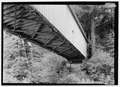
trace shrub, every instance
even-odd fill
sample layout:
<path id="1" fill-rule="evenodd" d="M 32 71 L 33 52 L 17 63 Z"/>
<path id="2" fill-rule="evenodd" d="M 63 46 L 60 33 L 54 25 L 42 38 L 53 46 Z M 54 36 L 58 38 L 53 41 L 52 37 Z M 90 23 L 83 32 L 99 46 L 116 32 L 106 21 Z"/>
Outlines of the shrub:
<path id="1" fill-rule="evenodd" d="M 105 84 L 115 84 L 111 82 L 114 82 L 114 73 L 113 68 L 114 70 L 114 58 L 111 57 L 110 54 L 105 52 L 101 50 L 97 50 L 95 54 L 93 55 L 91 59 L 86 62 L 84 62 L 86 63 L 82 65 L 86 65 L 81 69 L 85 71 L 88 76 L 89 74 L 89 77 L 95 81 L 99 81 Z M 108 78 L 113 78 L 112 80 Z"/>
<path id="2" fill-rule="evenodd" d="M 66 65 L 63 64 L 68 61 L 67 60 L 55 54 L 51 53 L 46 53 L 48 54 L 43 54 L 43 58 L 42 56 L 41 61 L 34 60 L 32 61 L 31 74 L 32 72 L 31 77 L 31 81 L 35 83 L 45 82 L 48 83 L 57 83 L 58 80 L 63 74 L 62 70 L 63 71 L 64 69 L 62 68 Z M 58 72 L 62 72 L 62 73 L 58 73 Z"/>

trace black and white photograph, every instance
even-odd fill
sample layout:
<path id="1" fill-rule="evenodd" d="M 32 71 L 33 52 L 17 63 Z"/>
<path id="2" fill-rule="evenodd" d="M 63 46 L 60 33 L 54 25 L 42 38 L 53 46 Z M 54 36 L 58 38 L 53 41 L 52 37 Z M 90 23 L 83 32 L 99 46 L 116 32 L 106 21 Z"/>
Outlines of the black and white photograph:
<path id="1" fill-rule="evenodd" d="M 2 21 L 1 22 L 2 27 L 1 31 L 2 35 L 1 45 L 2 53 L 1 51 L 2 56 L 1 67 L 2 85 L 62 85 L 118 85 L 118 2 L 2 2 L 1 7 Z"/>

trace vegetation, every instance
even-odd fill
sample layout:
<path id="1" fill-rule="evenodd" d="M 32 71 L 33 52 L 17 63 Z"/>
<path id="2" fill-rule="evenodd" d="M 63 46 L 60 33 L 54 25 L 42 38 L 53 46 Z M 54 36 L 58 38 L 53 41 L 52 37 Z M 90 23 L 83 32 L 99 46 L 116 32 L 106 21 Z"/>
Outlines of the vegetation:
<path id="1" fill-rule="evenodd" d="M 74 9 L 79 19 L 82 24 L 86 34 L 89 39 L 89 41 L 94 38 L 91 43 L 90 45 L 94 46 L 94 52 L 92 52 L 92 56 L 90 59 L 86 60 L 81 64 L 72 64 L 70 68 L 70 66 L 69 62 L 64 58 L 37 45 L 27 41 L 27 40 L 18 37 L 11 34 L 6 31 L 4 31 L 4 47 L 3 68 L 3 82 L 6 83 L 52 83 L 79 84 L 95 84 L 93 83 L 102 84 L 114 84 L 114 22 L 114 9 L 115 5 L 111 3 L 112 4 L 107 3 L 109 4 L 101 5 L 77 5 L 73 6 Z M 93 32 L 89 34 L 88 32 Z M 93 37 L 90 36 L 93 35 Z"/>
<path id="2" fill-rule="evenodd" d="M 115 4 L 113 3 L 107 3 L 104 5 L 80 5 L 76 6 L 76 5 L 74 6 L 75 10 L 76 13 L 80 21 L 81 22 L 87 36 L 90 42 L 90 46 L 91 44 L 93 51 L 94 49 L 94 52 L 91 53 L 94 54 L 95 50 L 97 48 L 101 49 L 105 51 L 110 52 L 110 55 L 111 53 L 113 57 L 114 55 L 114 49 L 113 51 L 114 47 L 114 18 Z"/>
<path id="3" fill-rule="evenodd" d="M 89 60 L 85 61 L 85 64 L 83 63 L 84 68 L 83 69 L 89 77 L 93 79 L 95 81 L 99 81 L 103 83 L 104 84 L 114 84 L 114 18 L 115 4 L 113 3 L 107 3 L 104 5 L 83 5 L 77 6 L 77 10 L 75 9 L 75 11 L 84 28 L 88 38 L 89 39 L 91 44 L 90 43 L 92 50 L 92 56 Z M 91 32 L 91 34 L 89 33 L 87 32 Z M 80 10 L 78 10 L 79 9 L 80 7 Z M 81 15 L 79 14 L 82 13 Z"/>

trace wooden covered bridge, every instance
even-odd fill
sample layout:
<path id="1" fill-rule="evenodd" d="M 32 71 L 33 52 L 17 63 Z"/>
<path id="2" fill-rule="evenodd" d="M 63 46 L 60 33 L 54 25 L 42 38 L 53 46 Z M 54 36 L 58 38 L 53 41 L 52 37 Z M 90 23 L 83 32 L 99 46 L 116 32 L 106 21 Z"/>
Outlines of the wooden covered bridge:
<path id="1" fill-rule="evenodd" d="M 37 44 L 47 49 L 51 50 L 73 62 L 74 63 L 80 62 L 88 56 L 87 53 L 87 47 L 88 41 L 85 34 L 83 29 L 76 16 L 71 7 L 66 5 L 33 5 L 15 4 L 4 4 L 3 7 L 3 26 L 6 27 L 7 31 L 15 35 L 20 36 L 27 39 L 32 42 Z"/>

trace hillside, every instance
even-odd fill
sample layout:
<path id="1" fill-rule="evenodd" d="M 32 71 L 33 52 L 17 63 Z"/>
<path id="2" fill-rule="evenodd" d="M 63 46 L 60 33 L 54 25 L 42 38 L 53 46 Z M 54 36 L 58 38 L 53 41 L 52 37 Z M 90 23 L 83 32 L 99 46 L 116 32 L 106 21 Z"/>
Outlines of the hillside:
<path id="1" fill-rule="evenodd" d="M 59 83 L 76 84 L 95 83 L 99 84 L 98 83 L 102 84 L 105 83 L 98 80 L 93 80 L 95 79 L 95 75 L 93 78 L 89 73 L 86 73 L 86 70 L 90 72 L 91 73 L 90 69 L 91 70 L 93 68 L 97 68 L 101 66 L 101 62 L 104 61 L 104 56 L 102 53 L 103 57 L 103 60 L 98 58 L 99 59 L 91 59 L 93 61 L 90 61 L 90 60 L 81 64 L 71 64 L 71 68 L 70 65 L 70 63 L 64 58 L 56 54 L 41 47 L 30 42 L 26 41 L 22 38 L 20 38 L 9 33 L 5 31 L 4 32 L 4 47 L 3 66 L 3 82 L 6 83 Z M 95 62 L 99 65 L 94 66 L 93 64 L 95 64 L 92 62 Z M 96 73 L 99 73 L 99 70 L 97 70 Z M 91 66 L 92 67 L 88 67 L 87 65 Z M 97 53 L 95 57 L 96 58 L 97 54 L 98 55 Z M 28 50 L 28 52 L 25 51 Z M 107 61 L 103 62 L 106 63 L 106 62 Z M 104 76 L 104 71 L 103 74 Z M 102 69 L 101 67 L 100 69 Z M 97 78 L 99 78 L 98 76 Z M 29 48 L 26 48 L 27 47 Z M 87 70 L 88 69 L 90 70 Z"/>

